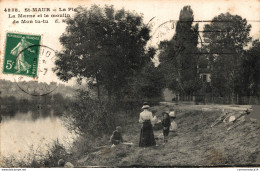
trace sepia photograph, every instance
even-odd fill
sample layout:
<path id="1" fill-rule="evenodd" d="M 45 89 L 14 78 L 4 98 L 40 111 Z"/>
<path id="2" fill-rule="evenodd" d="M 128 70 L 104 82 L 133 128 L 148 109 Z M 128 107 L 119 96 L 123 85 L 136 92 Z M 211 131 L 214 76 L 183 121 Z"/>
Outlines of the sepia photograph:
<path id="1" fill-rule="evenodd" d="M 217 168 L 251 168 L 255 171 L 260 167 L 260 31 L 260 0 L 221 0 L 217 1 L 195 0 L 96 0 L 0 0 L 0 168 L 65 168 Z"/>

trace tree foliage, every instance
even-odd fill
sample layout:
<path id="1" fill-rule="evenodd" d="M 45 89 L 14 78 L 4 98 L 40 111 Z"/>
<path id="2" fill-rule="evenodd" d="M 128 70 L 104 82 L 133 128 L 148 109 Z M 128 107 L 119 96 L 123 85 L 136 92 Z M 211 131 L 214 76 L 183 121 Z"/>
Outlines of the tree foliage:
<path id="1" fill-rule="evenodd" d="M 99 136 L 112 130 L 115 126 L 114 123 L 113 125 L 115 118 L 113 117 L 115 116 L 110 113 L 112 111 L 107 110 L 106 105 L 104 105 L 99 102 L 91 97 L 91 94 L 87 91 L 83 89 L 79 89 L 81 90 L 77 90 L 76 99 L 71 105 L 71 107 L 67 110 L 69 110 L 64 116 L 65 121 L 67 129 L 73 130 L 77 133 L 79 134 L 86 135 Z"/>
<path id="2" fill-rule="evenodd" d="M 197 76 L 196 69 L 198 58 L 198 47 L 197 49 L 198 41 L 198 24 L 194 25 L 193 24 L 194 19 L 193 12 L 190 6 L 184 6 L 180 13 L 179 20 L 176 25 L 176 31 L 174 37 L 169 41 L 162 41 L 159 47 L 161 52 L 159 58 L 160 62 L 160 66 L 164 72 L 166 78 L 167 87 L 178 92 L 188 95 L 190 95 L 196 91 L 200 88 L 199 80 Z"/>
<path id="3" fill-rule="evenodd" d="M 74 77 L 81 81 L 84 78 L 91 78 L 90 84 L 104 88 L 107 92 L 109 96 L 113 95 L 120 97 L 119 91 L 120 93 L 128 83 L 128 78 L 133 77 L 135 73 L 140 71 L 151 58 L 145 46 L 150 37 L 150 30 L 143 22 L 142 16 L 136 13 L 127 11 L 123 9 L 117 11 L 111 6 L 106 6 L 102 8 L 96 5 L 92 5 L 89 9 L 81 7 L 77 7 L 75 16 L 66 20 L 67 25 L 66 32 L 60 37 L 60 41 L 64 48 L 58 55 L 59 58 L 56 62 L 56 69 L 58 77 L 62 80 L 66 81 Z"/>
<path id="4" fill-rule="evenodd" d="M 61 80 L 66 81 L 72 78 L 77 78 L 80 84 L 82 79 L 88 79 L 88 85 L 92 90 L 78 92 L 76 101 L 70 109 L 70 112 L 64 117 L 68 119 L 68 127 L 81 133 L 96 135 L 100 135 L 109 131 L 114 128 L 116 119 L 115 116 L 129 101 L 134 101 L 134 105 L 146 97 L 150 98 L 159 95 L 161 87 L 160 76 L 151 61 L 155 53 L 155 49 L 145 46 L 150 39 L 150 29 L 147 25 L 143 23 L 143 17 L 137 13 L 124 10 L 125 9 L 116 10 L 111 6 L 100 7 L 96 5 L 93 5 L 89 8 L 78 7 L 74 16 L 66 20 L 67 25 L 66 30 L 59 39 L 64 48 L 59 52 L 55 70 L 58 76 Z M 95 99 L 93 91 L 97 90 L 99 100 Z"/>
<path id="5" fill-rule="evenodd" d="M 242 75 L 241 75 L 243 79 L 241 83 L 241 93 L 246 96 L 255 96 L 259 97 L 260 74 L 260 44 L 259 40 L 256 40 L 252 42 L 252 46 L 250 49 L 246 51 L 244 60 L 241 68 L 242 70 Z"/>
<path id="6" fill-rule="evenodd" d="M 208 57 L 213 68 L 211 79 L 213 88 L 216 95 L 224 96 L 227 95 L 231 97 L 236 93 L 240 93 L 241 77 L 241 67 L 243 62 L 244 54 L 244 47 L 246 47 L 251 39 L 249 33 L 252 25 L 247 24 L 247 20 L 237 15 L 232 15 L 229 13 L 221 14 L 213 18 L 210 24 L 205 25 L 203 34 L 204 40 L 207 44 L 205 47 Z"/>
<path id="7" fill-rule="evenodd" d="M 146 65 L 139 74 L 134 77 L 130 86 L 132 91 L 129 94 L 136 96 L 135 98 L 140 100 L 138 101 L 158 101 L 162 100 L 162 90 L 165 86 L 165 82 L 163 74 L 159 67 L 155 67 L 153 62 L 150 62 L 146 64 Z"/>

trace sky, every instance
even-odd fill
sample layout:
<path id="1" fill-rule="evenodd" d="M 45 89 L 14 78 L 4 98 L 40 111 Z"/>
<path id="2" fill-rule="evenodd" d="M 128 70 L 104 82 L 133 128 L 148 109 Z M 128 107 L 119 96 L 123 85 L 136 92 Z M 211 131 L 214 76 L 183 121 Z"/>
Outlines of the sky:
<path id="1" fill-rule="evenodd" d="M 247 19 L 248 23 L 252 25 L 252 28 L 250 34 L 254 39 L 260 39 L 260 1 L 254 0 L 214 0 L 210 1 L 202 0 L 155 0 L 129 0 L 117 1 L 110 0 L 102 1 L 98 0 L 94 1 L 90 0 L 80 1 L 65 0 L 61 1 L 55 1 L 36 0 L 32 1 L 15 0 L 17 1 L 9 0 L 2 0 L 0 3 L 0 43 L 1 47 L 0 56 L 1 61 L 0 66 L 1 71 L 0 75 L 0 79 L 4 79 L 13 80 L 13 75 L 8 74 L 8 75 L 2 73 L 2 69 L 3 65 L 6 33 L 11 32 L 24 33 L 42 35 L 42 44 L 51 48 L 57 51 L 61 50 L 62 46 L 59 42 L 59 38 L 65 30 L 67 24 L 61 23 L 54 23 L 56 18 L 50 18 L 48 23 L 35 24 L 37 23 L 23 24 L 19 23 L 15 24 L 12 23 L 13 19 L 22 20 L 18 18 L 8 18 L 8 13 L 4 12 L 4 8 L 17 8 L 21 11 L 16 14 L 44 14 L 44 12 L 23 12 L 25 8 L 49 8 L 53 9 L 64 8 L 66 9 L 71 8 L 75 8 L 80 5 L 84 7 L 90 7 L 91 4 L 97 4 L 103 7 L 105 4 L 112 5 L 117 9 L 125 8 L 126 10 L 135 11 L 143 14 L 144 23 L 148 23 L 153 17 L 154 19 L 149 23 L 152 27 L 152 33 L 153 37 L 149 43 L 149 45 L 156 47 L 160 40 L 169 39 L 174 35 L 174 27 L 172 30 L 172 23 L 168 23 L 159 28 L 157 27 L 165 22 L 172 20 L 178 20 L 180 11 L 185 5 L 190 5 L 193 10 L 194 16 L 194 20 L 210 20 L 221 13 L 225 13 L 228 12 L 234 15 L 235 14 Z M 40 78 L 39 76 L 39 81 L 48 82 L 54 81 L 61 82 L 54 73 L 48 72 L 47 76 Z M 209 23 L 199 23 L 199 30 L 203 31 L 203 25 Z M 47 67 L 51 68 L 54 67 L 54 63 L 49 63 Z M 63 14 L 66 12 L 59 11 L 50 13 Z M 73 11 L 66 11 L 67 14 L 73 15 Z M 73 84 L 76 82 L 72 80 L 68 84 Z M 154 61 L 158 62 L 156 58 Z"/>

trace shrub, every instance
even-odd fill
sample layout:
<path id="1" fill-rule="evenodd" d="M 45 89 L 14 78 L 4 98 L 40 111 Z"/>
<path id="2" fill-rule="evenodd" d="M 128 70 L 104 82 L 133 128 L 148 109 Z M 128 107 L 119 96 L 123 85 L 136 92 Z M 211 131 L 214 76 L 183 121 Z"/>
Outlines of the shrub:
<path id="1" fill-rule="evenodd" d="M 1 167 L 5 168 L 22 167 L 30 168 L 49 167 L 58 167 L 58 161 L 59 159 L 63 159 L 66 161 L 70 156 L 67 152 L 65 148 L 62 144 L 60 144 L 58 140 L 56 140 L 48 146 L 48 150 L 47 152 L 43 154 L 42 151 L 34 150 L 33 146 L 32 145 L 30 150 L 26 155 L 21 158 L 20 158 L 16 156 L 12 156 L 4 157 L 2 155 L 1 162 Z"/>
<path id="2" fill-rule="evenodd" d="M 73 130 L 77 133 L 83 135 L 89 135 L 97 137 L 110 132 L 115 126 L 114 124 L 115 116 L 111 107 L 108 107 L 109 103 L 101 102 L 96 99 L 92 97 L 89 91 L 84 90 L 80 89 L 82 90 L 77 90 L 76 99 L 73 103 L 72 101 L 71 107 L 67 110 L 70 110 L 64 114 L 64 118 L 68 129 Z"/>

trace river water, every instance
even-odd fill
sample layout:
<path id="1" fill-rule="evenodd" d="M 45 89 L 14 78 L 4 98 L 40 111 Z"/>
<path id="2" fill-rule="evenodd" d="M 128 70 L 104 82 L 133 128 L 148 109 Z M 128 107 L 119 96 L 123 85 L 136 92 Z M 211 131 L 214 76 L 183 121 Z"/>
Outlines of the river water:
<path id="1" fill-rule="evenodd" d="M 0 151 L 1 152 L 0 156 L 8 157 L 9 156 L 14 156 L 16 157 L 23 156 L 29 153 L 34 153 L 38 152 L 43 154 L 47 152 L 47 151 L 53 143 L 53 142 L 58 140 L 63 145 L 68 148 L 76 137 L 76 135 L 67 130 L 62 121 L 58 116 L 54 116 L 52 111 L 48 116 L 42 116 L 37 113 L 30 111 L 25 113 L 18 112 L 13 116 L 3 116 L 2 115 L 3 119 L 0 125 L 0 138 L 1 142 Z"/>

